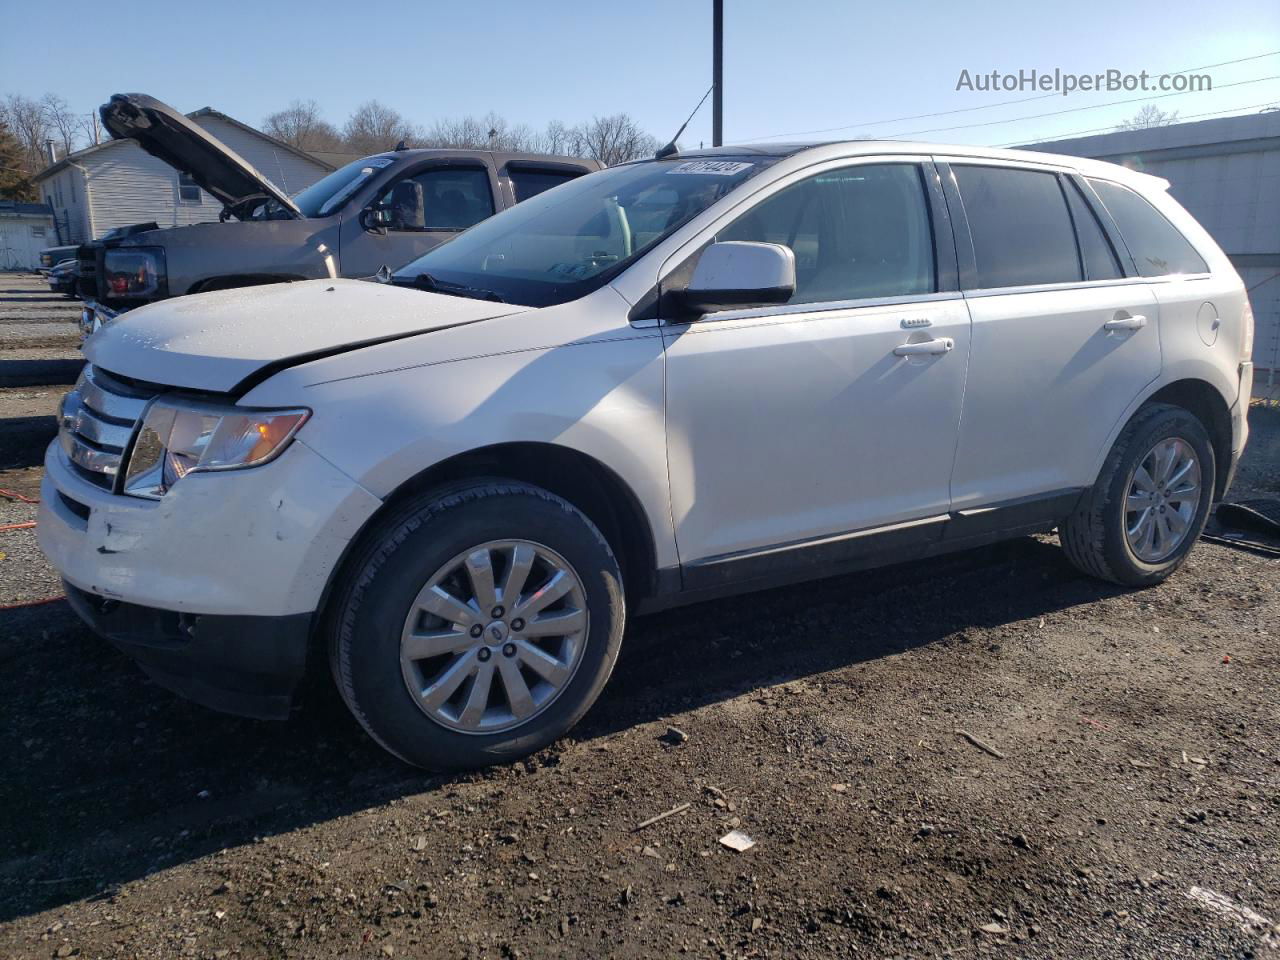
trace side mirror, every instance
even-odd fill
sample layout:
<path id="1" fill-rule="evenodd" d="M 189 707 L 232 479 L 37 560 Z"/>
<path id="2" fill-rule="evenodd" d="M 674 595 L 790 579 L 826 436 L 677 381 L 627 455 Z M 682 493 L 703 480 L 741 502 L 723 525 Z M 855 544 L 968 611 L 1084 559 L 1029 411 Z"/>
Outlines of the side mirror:
<path id="1" fill-rule="evenodd" d="M 389 208 L 379 205 L 367 207 L 361 214 L 361 223 L 365 230 L 380 234 L 385 234 L 388 227 L 392 225 L 393 219 L 392 212 Z"/>
<path id="2" fill-rule="evenodd" d="M 686 288 L 677 294 L 678 303 L 686 310 L 699 315 L 711 312 L 788 303 L 796 290 L 795 253 L 788 247 L 780 244 L 734 241 L 714 242 L 702 252 Z"/>

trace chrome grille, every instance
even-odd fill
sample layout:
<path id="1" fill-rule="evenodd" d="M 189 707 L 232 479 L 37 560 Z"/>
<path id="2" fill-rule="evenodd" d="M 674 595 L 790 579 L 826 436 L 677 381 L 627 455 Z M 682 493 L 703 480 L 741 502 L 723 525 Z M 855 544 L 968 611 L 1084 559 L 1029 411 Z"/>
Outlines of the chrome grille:
<path id="1" fill-rule="evenodd" d="M 154 393 L 131 385 L 91 365 L 86 365 L 76 386 L 63 400 L 59 420 L 59 440 L 67 457 L 80 474 L 100 487 L 111 489 L 137 422 Z"/>

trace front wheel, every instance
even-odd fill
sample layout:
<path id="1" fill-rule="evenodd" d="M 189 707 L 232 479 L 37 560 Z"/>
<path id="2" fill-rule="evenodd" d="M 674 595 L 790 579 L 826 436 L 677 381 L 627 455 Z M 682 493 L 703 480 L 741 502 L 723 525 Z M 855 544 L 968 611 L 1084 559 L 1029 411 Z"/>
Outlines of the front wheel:
<path id="1" fill-rule="evenodd" d="M 1077 511 L 1059 526 L 1059 538 L 1070 561 L 1084 573 L 1122 585 L 1145 586 L 1162 582 L 1184 562 L 1206 524 L 1214 493 L 1215 459 L 1212 443 L 1202 423 L 1186 409 L 1166 404 L 1151 404 L 1141 409 L 1119 435 L 1095 485 Z"/>
<path id="2" fill-rule="evenodd" d="M 544 747 L 568 730 L 590 707 L 608 679 L 619 650 L 624 622 L 622 579 L 610 546 L 588 518 L 564 499 L 530 485 L 493 480 L 418 499 L 370 539 L 342 601 L 330 639 L 331 665 L 340 692 L 354 715 L 376 741 L 403 760 L 433 770 L 474 768 L 513 760 Z"/>

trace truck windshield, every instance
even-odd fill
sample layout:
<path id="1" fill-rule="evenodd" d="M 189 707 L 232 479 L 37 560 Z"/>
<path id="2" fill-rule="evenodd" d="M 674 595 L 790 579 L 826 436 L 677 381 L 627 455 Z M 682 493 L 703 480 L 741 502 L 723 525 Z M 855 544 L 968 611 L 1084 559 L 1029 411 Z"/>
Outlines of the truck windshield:
<path id="1" fill-rule="evenodd" d="M 455 289 L 487 294 L 502 301 L 532 306 L 548 306 L 576 299 L 603 285 L 650 248 L 738 186 L 776 161 L 772 157 L 751 156 L 644 161 L 590 174 L 537 195 L 477 225 L 396 271 L 392 282 L 434 289 Z"/>
<path id="2" fill-rule="evenodd" d="M 296 194 L 291 199 L 306 218 L 327 216 L 333 213 L 366 182 L 384 168 L 394 163 L 394 157 L 372 156 L 349 163 Z"/>

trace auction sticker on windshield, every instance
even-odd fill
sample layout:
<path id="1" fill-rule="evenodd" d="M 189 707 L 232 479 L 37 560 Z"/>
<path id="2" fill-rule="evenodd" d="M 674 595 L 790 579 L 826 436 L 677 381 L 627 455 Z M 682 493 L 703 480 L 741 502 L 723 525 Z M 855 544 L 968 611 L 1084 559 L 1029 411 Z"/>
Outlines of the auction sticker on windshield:
<path id="1" fill-rule="evenodd" d="M 692 174 L 732 176 L 752 167 L 753 163 L 736 161 L 696 160 L 681 163 L 667 172 L 671 174 Z"/>

